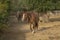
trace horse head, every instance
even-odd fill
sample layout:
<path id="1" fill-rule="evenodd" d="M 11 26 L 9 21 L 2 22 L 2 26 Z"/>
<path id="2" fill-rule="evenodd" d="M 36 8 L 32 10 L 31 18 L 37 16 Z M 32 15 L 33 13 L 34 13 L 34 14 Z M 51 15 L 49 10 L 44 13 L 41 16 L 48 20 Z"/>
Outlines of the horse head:
<path id="1" fill-rule="evenodd" d="M 22 21 L 28 20 L 27 19 L 28 16 L 27 13 L 22 13 Z"/>

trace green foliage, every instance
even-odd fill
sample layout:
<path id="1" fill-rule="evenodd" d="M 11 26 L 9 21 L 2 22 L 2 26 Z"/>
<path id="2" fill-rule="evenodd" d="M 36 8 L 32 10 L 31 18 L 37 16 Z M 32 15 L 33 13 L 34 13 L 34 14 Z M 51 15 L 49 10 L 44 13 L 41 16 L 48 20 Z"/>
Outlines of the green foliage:
<path id="1" fill-rule="evenodd" d="M 7 1 L 9 0 L 0 0 L 0 31 L 3 30 L 1 31 L 5 31 L 8 26 L 7 24 L 8 20 L 8 8 L 9 10 L 8 2 Z"/>
<path id="2" fill-rule="evenodd" d="M 56 4 L 56 9 L 60 9 L 60 2 L 59 0 Z"/>
<path id="3" fill-rule="evenodd" d="M 0 1 L 0 23 L 3 23 L 8 15 L 7 8 L 8 10 L 8 5 L 4 3 L 3 5 Z"/>
<path id="4" fill-rule="evenodd" d="M 18 7 L 20 7 L 18 9 L 20 8 L 20 11 L 21 9 L 27 9 L 27 10 L 35 10 L 40 12 L 46 12 L 46 11 L 54 10 L 54 9 L 60 9 L 60 0 L 20 0 L 20 2 L 17 2 L 21 4 Z M 19 0 L 18 1 L 19 1 Z"/>

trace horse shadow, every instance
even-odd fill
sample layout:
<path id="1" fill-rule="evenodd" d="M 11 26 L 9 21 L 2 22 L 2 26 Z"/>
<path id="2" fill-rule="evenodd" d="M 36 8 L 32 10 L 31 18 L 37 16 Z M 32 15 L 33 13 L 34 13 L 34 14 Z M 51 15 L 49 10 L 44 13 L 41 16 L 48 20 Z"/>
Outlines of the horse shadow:
<path id="1" fill-rule="evenodd" d="M 60 26 L 60 25 L 53 25 L 55 26 L 47 27 L 43 27 L 37 31 L 44 31 L 49 29 L 57 27 L 56 28 L 59 26 Z"/>
<path id="2" fill-rule="evenodd" d="M 48 20 L 51 22 L 60 21 L 60 18 L 52 18 Z"/>

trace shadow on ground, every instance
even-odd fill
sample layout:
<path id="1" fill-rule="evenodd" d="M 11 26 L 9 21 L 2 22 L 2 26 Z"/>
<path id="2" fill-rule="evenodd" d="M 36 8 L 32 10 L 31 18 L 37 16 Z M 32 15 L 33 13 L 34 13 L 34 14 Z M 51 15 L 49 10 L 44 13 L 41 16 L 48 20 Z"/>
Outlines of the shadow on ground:
<path id="1" fill-rule="evenodd" d="M 25 40 L 25 32 L 24 34 L 23 30 L 18 30 L 21 29 L 22 25 L 26 24 L 21 22 L 20 22 L 18 23 L 11 23 L 14 24 L 10 27 L 9 28 L 8 32 L 3 34 L 3 35 L 0 40 Z"/>
<path id="2" fill-rule="evenodd" d="M 47 30 L 53 28 L 57 27 L 56 28 L 59 26 L 60 26 L 60 25 L 55 25 L 51 27 L 43 27 L 37 31 L 42 31 Z"/>
<path id="3" fill-rule="evenodd" d="M 52 18 L 48 20 L 51 22 L 60 21 L 60 18 Z"/>

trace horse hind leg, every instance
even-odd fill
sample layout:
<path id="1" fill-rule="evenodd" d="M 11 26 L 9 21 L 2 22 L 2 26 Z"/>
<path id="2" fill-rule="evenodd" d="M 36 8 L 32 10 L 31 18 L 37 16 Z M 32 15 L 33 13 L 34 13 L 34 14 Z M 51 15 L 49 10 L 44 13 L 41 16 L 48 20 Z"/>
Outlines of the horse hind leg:
<path id="1" fill-rule="evenodd" d="M 34 28 L 33 26 L 34 32 L 36 32 L 38 31 L 38 23 L 35 23 Z"/>

